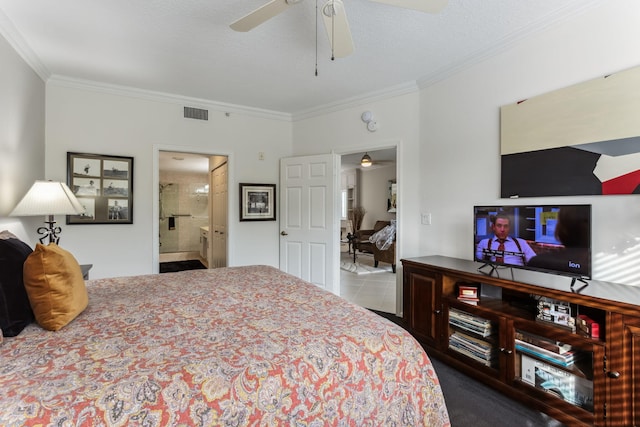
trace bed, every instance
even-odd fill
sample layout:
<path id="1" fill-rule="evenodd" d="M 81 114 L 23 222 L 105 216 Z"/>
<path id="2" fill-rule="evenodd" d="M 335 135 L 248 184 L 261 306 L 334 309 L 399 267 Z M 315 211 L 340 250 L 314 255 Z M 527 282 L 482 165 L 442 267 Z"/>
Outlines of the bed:
<path id="1" fill-rule="evenodd" d="M 71 323 L 54 332 L 42 329 L 36 322 L 30 324 L 16 337 L 6 338 L 0 346 L 0 426 L 42 425 L 79 426 L 316 426 L 450 426 L 448 414 L 436 373 L 423 349 L 406 331 L 389 321 L 302 280 L 269 266 L 248 266 L 86 281 L 89 304 Z"/>

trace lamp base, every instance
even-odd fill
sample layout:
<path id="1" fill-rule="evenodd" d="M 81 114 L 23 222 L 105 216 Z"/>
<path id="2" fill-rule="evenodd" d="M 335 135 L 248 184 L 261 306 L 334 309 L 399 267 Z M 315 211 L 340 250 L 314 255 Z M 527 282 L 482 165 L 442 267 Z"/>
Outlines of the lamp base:
<path id="1" fill-rule="evenodd" d="M 39 238 L 41 244 L 44 244 L 48 236 L 49 243 L 54 243 L 58 244 L 60 238 L 59 238 L 58 234 L 61 233 L 61 227 L 56 227 L 54 224 L 56 223 L 54 219 L 54 215 L 48 215 L 47 220 L 43 221 L 49 226 L 47 227 L 39 227 L 37 230 L 38 234 L 42 236 Z"/>

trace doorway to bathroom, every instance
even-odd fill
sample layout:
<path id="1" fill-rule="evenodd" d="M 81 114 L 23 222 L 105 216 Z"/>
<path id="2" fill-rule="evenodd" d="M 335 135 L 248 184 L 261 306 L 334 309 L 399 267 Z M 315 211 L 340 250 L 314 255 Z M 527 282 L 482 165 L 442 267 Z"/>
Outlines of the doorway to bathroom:
<path id="1" fill-rule="evenodd" d="M 226 244 L 221 245 L 218 238 L 212 240 L 212 235 L 215 228 L 217 238 L 221 226 L 226 230 L 226 186 L 223 192 L 216 183 L 221 169 L 226 169 L 227 156 L 214 156 L 207 154 L 170 151 L 159 151 L 158 186 L 158 221 L 159 273 L 202 268 L 214 268 L 227 265 L 221 265 L 219 251 L 225 252 L 222 258 L 226 260 Z M 220 210 L 225 210 L 224 220 L 220 218 Z M 212 257 L 215 253 L 215 258 L 212 263 Z"/>

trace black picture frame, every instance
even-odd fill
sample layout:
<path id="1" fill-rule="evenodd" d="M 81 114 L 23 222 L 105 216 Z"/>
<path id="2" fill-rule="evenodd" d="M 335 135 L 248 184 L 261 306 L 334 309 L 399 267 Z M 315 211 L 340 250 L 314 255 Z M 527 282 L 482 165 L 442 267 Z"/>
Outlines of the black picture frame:
<path id="1" fill-rule="evenodd" d="M 397 213 L 397 185 L 395 180 L 389 180 L 388 185 L 387 212 L 392 213 Z"/>
<path id="2" fill-rule="evenodd" d="M 276 184 L 265 184 L 239 183 L 240 195 L 240 221 L 276 221 Z"/>
<path id="3" fill-rule="evenodd" d="M 65 224 L 133 224 L 133 157 L 71 152 L 67 152 L 67 184 L 79 201 L 86 209 L 85 213 L 77 215 L 67 215 Z"/>

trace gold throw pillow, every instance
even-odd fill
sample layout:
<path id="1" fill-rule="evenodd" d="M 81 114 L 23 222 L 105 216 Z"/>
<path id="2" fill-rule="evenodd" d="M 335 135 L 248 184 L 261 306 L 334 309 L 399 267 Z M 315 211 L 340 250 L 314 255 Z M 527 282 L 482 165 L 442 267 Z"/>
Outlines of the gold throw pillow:
<path id="1" fill-rule="evenodd" d="M 72 254 L 53 243 L 46 246 L 38 243 L 35 249 L 28 257 L 24 264 L 23 277 L 24 283 L 37 323 L 45 329 L 55 331 L 60 329 L 77 317 L 88 306 L 88 295 L 80 266 Z"/>

